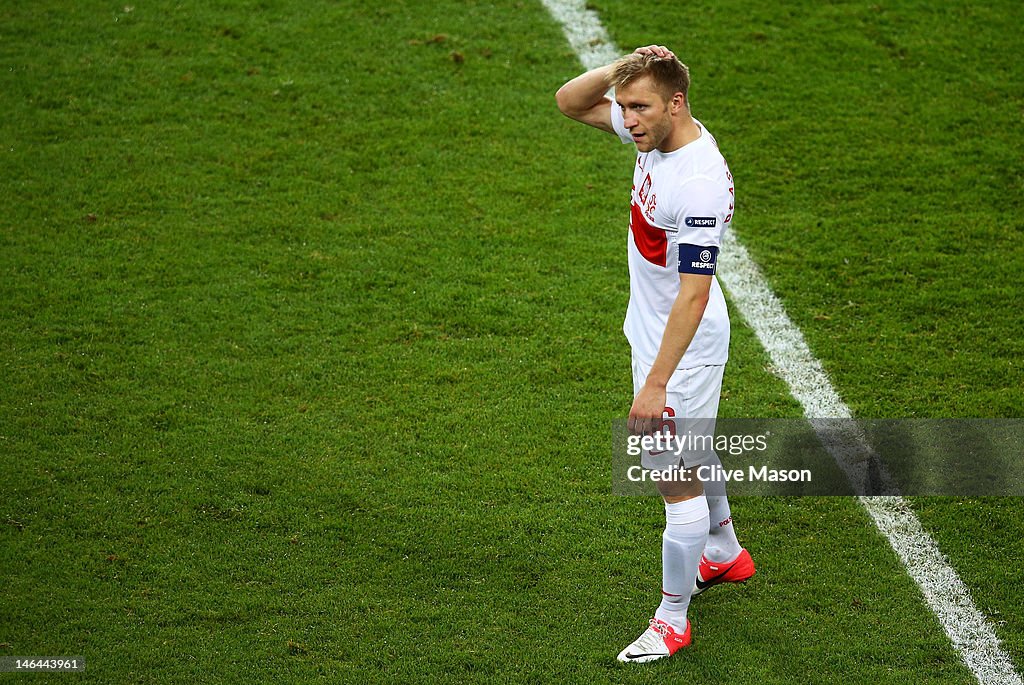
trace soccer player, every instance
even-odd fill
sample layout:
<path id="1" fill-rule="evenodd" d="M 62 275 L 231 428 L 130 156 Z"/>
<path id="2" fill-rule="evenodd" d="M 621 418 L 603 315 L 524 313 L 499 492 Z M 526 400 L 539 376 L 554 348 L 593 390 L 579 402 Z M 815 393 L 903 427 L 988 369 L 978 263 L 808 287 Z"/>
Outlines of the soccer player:
<path id="1" fill-rule="evenodd" d="M 627 243 L 631 293 L 623 327 L 631 347 L 634 397 L 628 420 L 630 433 L 651 435 L 665 429 L 665 424 L 705 419 L 700 433 L 707 433 L 717 415 L 730 335 L 727 307 L 715 273 L 723 235 L 732 220 L 735 203 L 733 177 L 710 132 L 689 113 L 689 69 L 665 46 L 643 46 L 609 65 L 586 72 L 563 85 L 555 95 L 560 111 L 570 118 L 615 135 L 637 147 Z M 661 453 L 643 452 L 643 468 L 687 475 L 657 484 L 665 504 L 666 526 L 663 534 L 662 600 L 644 633 L 617 656 L 621 662 L 645 662 L 667 657 L 692 641 L 687 611 L 691 596 L 722 582 L 745 582 L 756 572 L 749 554 L 738 542 L 724 488 L 705 494 L 701 481 L 692 476 L 696 465 L 722 466 L 715 452 L 677 454 L 671 450 Z M 614 101 L 605 94 L 614 87 Z"/>

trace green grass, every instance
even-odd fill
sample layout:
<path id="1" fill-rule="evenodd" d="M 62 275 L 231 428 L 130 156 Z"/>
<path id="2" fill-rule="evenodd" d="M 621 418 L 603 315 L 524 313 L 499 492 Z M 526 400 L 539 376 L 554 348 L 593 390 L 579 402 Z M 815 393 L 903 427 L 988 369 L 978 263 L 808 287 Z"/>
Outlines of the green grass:
<path id="1" fill-rule="evenodd" d="M 685 22 L 669 4 L 602 1 L 598 3 L 619 46 L 661 41 L 678 46 L 693 70 L 693 109 L 719 138 L 737 176 L 737 230 L 854 412 L 865 417 L 1021 416 L 1024 380 L 1021 318 L 1014 297 L 1024 288 L 1024 223 L 1021 202 L 1024 174 L 1019 130 L 1024 96 L 1019 67 L 1010 57 L 1024 46 L 1018 33 L 1004 29 L 1024 21 L 1019 3 L 798 3 L 770 11 L 732 2 L 687 12 Z"/>
<path id="2" fill-rule="evenodd" d="M 534 4 L 263 2 L 235 3 L 17 3 L 0 10 L 0 134 L 6 211 L 0 221 L 0 358 L 5 382 L 0 408 L 0 565 L 7 589 L 0 610 L 0 655 L 85 655 L 83 682 L 660 682 L 671 676 L 707 682 L 972 682 L 918 593 L 855 500 L 741 498 L 733 504 L 740 532 L 760 565 L 756 581 L 694 602 L 695 649 L 649 670 L 617 669 L 613 656 L 640 627 L 656 600 L 662 515 L 656 501 L 610 495 L 609 426 L 629 408 L 628 348 L 619 330 L 627 296 L 623 244 L 631 150 L 559 116 L 551 94 L 580 68 L 555 23 Z M 854 411 L 863 416 L 1021 416 L 1020 323 L 1012 298 L 1020 289 L 1020 75 L 1016 6 L 796 5 L 777 11 L 604 2 L 597 5 L 618 45 L 668 41 L 694 67 L 694 112 L 717 134 L 739 182 L 737 229 Z M 1018 664 L 1024 663 L 1020 586 L 1021 518 L 1017 500 L 928 500 L 917 506 Z M 728 417 L 800 416 L 751 332 L 736 315 L 721 413 Z"/>

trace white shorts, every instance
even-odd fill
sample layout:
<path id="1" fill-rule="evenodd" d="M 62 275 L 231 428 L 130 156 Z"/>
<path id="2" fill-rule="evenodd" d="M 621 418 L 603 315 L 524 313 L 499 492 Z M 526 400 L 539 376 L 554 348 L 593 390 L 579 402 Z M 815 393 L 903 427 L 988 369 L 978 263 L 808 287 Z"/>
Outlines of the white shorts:
<path id="1" fill-rule="evenodd" d="M 685 369 L 677 369 L 666 386 L 666 405 L 661 426 L 663 435 L 673 436 L 670 442 L 665 440 L 669 449 L 654 451 L 644 450 L 641 455 L 641 465 L 647 470 L 667 470 L 680 467 L 691 468 L 714 460 L 714 433 L 724 373 L 725 365 L 711 365 Z M 651 367 L 632 359 L 634 397 L 645 383 Z"/>

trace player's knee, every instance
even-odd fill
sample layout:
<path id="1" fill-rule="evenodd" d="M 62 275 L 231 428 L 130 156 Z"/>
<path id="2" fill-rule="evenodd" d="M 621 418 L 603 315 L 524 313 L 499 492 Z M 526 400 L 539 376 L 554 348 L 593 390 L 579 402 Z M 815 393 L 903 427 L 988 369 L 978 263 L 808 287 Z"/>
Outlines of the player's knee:
<path id="1" fill-rule="evenodd" d="M 701 482 L 696 477 L 693 469 L 689 469 L 681 472 L 685 477 L 672 480 L 659 481 L 657 484 L 659 491 L 666 503 L 675 503 L 698 497 L 703 494 L 703 487 Z"/>

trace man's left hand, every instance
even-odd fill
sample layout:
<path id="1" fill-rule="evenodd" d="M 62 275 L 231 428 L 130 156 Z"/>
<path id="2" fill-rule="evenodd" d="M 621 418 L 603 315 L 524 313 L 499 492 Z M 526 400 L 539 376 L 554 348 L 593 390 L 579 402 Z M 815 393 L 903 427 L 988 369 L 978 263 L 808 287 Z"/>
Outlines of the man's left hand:
<path id="1" fill-rule="evenodd" d="M 659 428 L 665 407 L 666 399 L 666 391 L 664 387 L 645 384 L 635 398 L 630 411 L 627 426 L 632 435 L 652 434 Z"/>

